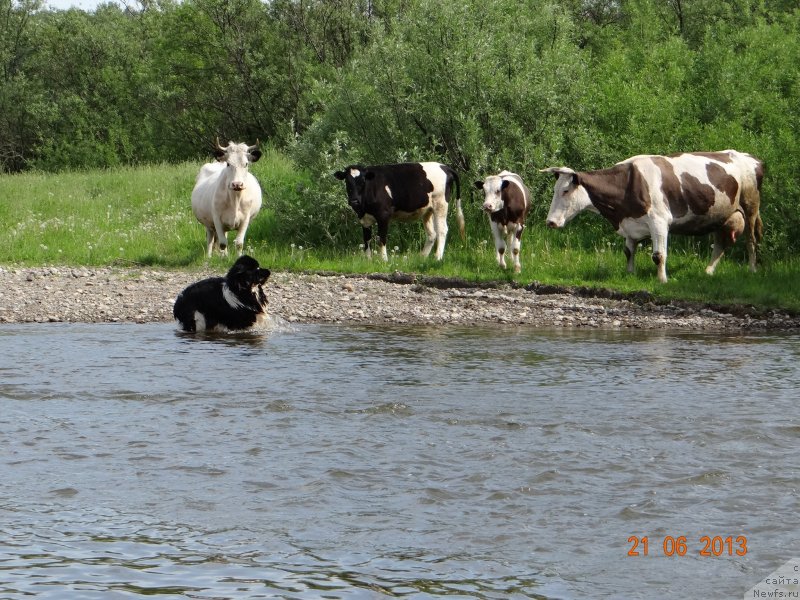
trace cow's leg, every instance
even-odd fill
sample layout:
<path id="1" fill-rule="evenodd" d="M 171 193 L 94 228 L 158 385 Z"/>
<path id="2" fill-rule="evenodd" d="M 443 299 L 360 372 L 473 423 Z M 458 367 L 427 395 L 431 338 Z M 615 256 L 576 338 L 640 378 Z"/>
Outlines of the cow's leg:
<path id="1" fill-rule="evenodd" d="M 214 245 L 216 241 L 216 237 L 215 228 L 206 226 L 206 245 L 207 243 L 206 253 L 208 258 L 211 258 L 212 256 Z"/>
<path id="2" fill-rule="evenodd" d="M 436 232 L 436 240 L 437 246 L 436 255 L 436 259 L 440 261 L 442 260 L 445 249 L 446 241 L 448 232 L 447 215 L 448 203 L 443 199 L 439 202 L 434 202 L 434 224 Z"/>
<path id="3" fill-rule="evenodd" d="M 761 238 L 763 226 L 758 209 L 754 211 L 747 215 L 746 222 L 746 240 L 749 266 L 750 272 L 756 272 L 757 268 L 756 264 L 757 260 L 757 242 Z"/>
<path id="4" fill-rule="evenodd" d="M 490 221 L 491 230 L 493 235 L 496 252 L 496 259 L 497 263 L 501 268 L 506 269 L 506 264 L 505 259 L 506 243 L 503 237 L 503 234 L 498 223 L 494 221 Z"/>
<path id="5" fill-rule="evenodd" d="M 521 237 L 524 230 L 524 224 L 515 224 L 511 234 L 509 235 L 510 245 L 512 249 L 512 253 L 515 273 L 520 273 L 521 271 L 520 255 L 521 245 Z"/>
<path id="6" fill-rule="evenodd" d="M 727 244 L 728 235 L 722 230 L 716 230 L 714 233 L 714 237 L 711 261 L 706 267 L 705 272 L 709 275 L 713 275 L 714 272 L 720 260 L 724 254 Z"/>
<path id="7" fill-rule="evenodd" d="M 747 241 L 747 248 L 749 264 L 749 268 L 751 272 L 756 272 L 757 268 L 757 237 L 756 231 L 759 231 L 763 227 L 760 216 L 761 215 L 757 214 L 748 232 Z"/>
<path id="8" fill-rule="evenodd" d="M 215 228 L 217 240 L 218 241 L 220 250 L 223 255 L 227 256 L 227 235 L 224 229 L 219 215 L 214 215 L 213 220 Z"/>
<path id="9" fill-rule="evenodd" d="M 730 247 L 735 243 L 737 236 L 744 232 L 747 228 L 746 218 L 742 211 L 737 210 L 730 215 L 726 220 L 714 233 L 714 241 L 711 261 L 706 268 L 706 273 L 712 275 L 716 268 L 726 249 Z"/>
<path id="10" fill-rule="evenodd" d="M 388 261 L 387 247 L 388 227 L 388 220 L 382 220 L 378 222 L 378 231 L 380 251 L 381 257 L 383 261 Z"/>
<path id="11" fill-rule="evenodd" d="M 426 240 L 421 252 L 422 257 L 427 257 L 430 253 L 437 238 L 437 230 L 434 224 L 434 216 L 433 212 L 429 211 L 423 215 L 422 220 L 426 235 Z"/>
<path id="12" fill-rule="evenodd" d="M 651 236 L 653 247 L 653 251 L 652 258 L 657 267 L 657 273 L 659 281 L 663 283 L 667 282 L 666 266 L 667 256 L 667 238 L 668 228 L 665 223 L 664 225 L 655 225 L 651 230 Z"/>
<path id="13" fill-rule="evenodd" d="M 371 251 L 370 242 L 372 234 L 372 230 L 371 227 L 362 227 L 363 237 L 363 247 L 365 254 L 368 259 L 371 259 L 372 255 Z"/>
<path id="14" fill-rule="evenodd" d="M 744 216 L 745 224 L 744 233 L 746 237 L 746 244 L 750 271 L 755 273 L 757 258 L 757 246 L 763 234 L 763 226 L 759 211 L 760 203 L 760 192 L 756 189 L 747 194 L 743 194 L 740 201 Z"/>
<path id="15" fill-rule="evenodd" d="M 250 216 L 249 214 L 245 214 L 244 218 L 237 232 L 237 234 L 234 240 L 234 243 L 239 256 L 242 256 L 243 252 L 244 240 L 249 224 Z"/>
<path id="16" fill-rule="evenodd" d="M 627 273 L 634 273 L 635 269 L 635 255 L 638 245 L 638 241 L 630 237 L 625 237 L 625 244 L 624 253 L 626 257 L 627 261 Z"/>

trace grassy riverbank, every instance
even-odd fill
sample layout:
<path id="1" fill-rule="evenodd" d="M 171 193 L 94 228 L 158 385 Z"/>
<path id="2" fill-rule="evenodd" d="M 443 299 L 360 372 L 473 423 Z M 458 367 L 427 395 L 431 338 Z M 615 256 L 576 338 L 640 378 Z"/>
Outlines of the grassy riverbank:
<path id="1" fill-rule="evenodd" d="M 366 260 L 358 247 L 360 228 L 341 194 L 341 220 L 348 234 L 336 243 L 309 244 L 300 229 L 293 231 L 285 225 L 302 223 L 303 203 L 314 201 L 313 182 L 277 153 L 269 152 L 252 168 L 265 191 L 264 209 L 250 228 L 246 241 L 247 251 L 272 269 L 351 272 L 356 273 L 401 271 L 465 279 L 471 281 L 508 280 L 633 291 L 646 290 L 663 299 L 683 299 L 722 304 L 742 304 L 800 312 L 800 262 L 795 258 L 761 260 L 757 274 L 748 273 L 742 241 L 721 263 L 714 277 L 705 276 L 704 268 L 710 254 L 710 238 L 674 240 L 668 260 L 669 283 L 658 284 L 647 241 L 637 253 L 637 274 L 626 274 L 622 238 L 611 234 L 598 238 L 594 214 L 581 217 L 563 231 L 549 231 L 539 214 L 546 212 L 550 197 L 534 199 L 539 204 L 522 241 L 522 273 L 515 276 L 496 267 L 489 226 L 463 191 L 468 221 L 467 240 L 461 241 L 452 225 L 444 262 L 418 257 L 423 237 L 421 224 L 393 224 L 390 230 L 390 261 Z M 204 264 L 205 231 L 191 213 L 190 195 L 199 164 L 182 164 L 56 174 L 32 173 L 0 176 L 0 265 L 139 265 L 177 269 L 194 268 Z M 210 265 L 223 272 L 233 259 L 214 256 Z M 281 216 L 295 205 L 298 213 Z M 331 189 L 320 192 L 330 202 Z M 275 214 L 274 206 L 281 206 L 282 215 Z"/>

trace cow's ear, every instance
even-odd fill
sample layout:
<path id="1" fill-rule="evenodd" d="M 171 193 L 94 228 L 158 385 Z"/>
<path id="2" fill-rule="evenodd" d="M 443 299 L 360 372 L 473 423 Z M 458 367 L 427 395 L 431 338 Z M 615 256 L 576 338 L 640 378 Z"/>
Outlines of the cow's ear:
<path id="1" fill-rule="evenodd" d="M 343 171 L 337 171 L 333 173 L 333 175 L 334 177 L 340 180 L 344 180 L 346 176 L 345 172 Z"/>
<path id="2" fill-rule="evenodd" d="M 539 172 L 546 173 L 552 173 L 554 177 L 557 181 L 561 174 L 574 174 L 573 170 L 566 167 L 547 167 L 549 168 L 539 169 Z"/>
<path id="3" fill-rule="evenodd" d="M 580 184 L 578 174 L 576 173 L 572 173 L 571 184 L 576 187 Z"/>
<path id="4" fill-rule="evenodd" d="M 364 173 L 364 179 L 367 180 L 371 180 L 375 178 L 375 172 L 369 171 L 368 171 Z"/>
<path id="5" fill-rule="evenodd" d="M 225 159 L 226 153 L 224 150 L 217 148 L 213 151 L 213 155 L 215 156 L 216 160 L 221 161 Z"/>
<path id="6" fill-rule="evenodd" d="M 479 190 L 482 190 L 483 188 L 484 182 L 482 181 L 475 181 L 474 183 L 474 187 Z"/>
<path id="7" fill-rule="evenodd" d="M 509 185 L 510 182 L 509 181 L 504 179 L 501 184 L 501 190 L 502 190 L 506 189 Z"/>
<path id="8" fill-rule="evenodd" d="M 249 159 L 251 163 L 255 163 L 256 162 L 261 158 L 262 154 L 262 152 L 258 149 L 253 149 L 249 154 Z"/>

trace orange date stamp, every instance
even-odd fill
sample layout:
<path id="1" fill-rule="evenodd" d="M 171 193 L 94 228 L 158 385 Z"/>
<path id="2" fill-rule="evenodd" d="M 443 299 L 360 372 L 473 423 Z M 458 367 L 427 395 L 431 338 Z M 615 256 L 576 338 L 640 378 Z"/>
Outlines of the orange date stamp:
<path id="1" fill-rule="evenodd" d="M 675 556 L 684 556 L 691 552 L 703 557 L 738 556 L 745 556 L 748 552 L 746 535 L 735 536 L 712 536 L 704 535 L 699 537 L 697 547 L 694 551 L 689 547 L 690 543 L 686 536 L 680 535 L 678 536 L 665 536 L 654 541 L 654 551 L 658 551 L 661 555 L 670 557 Z M 626 556 L 633 557 L 649 556 L 651 549 L 651 539 L 647 536 L 638 536 L 632 535 L 627 540 L 629 548 Z"/>

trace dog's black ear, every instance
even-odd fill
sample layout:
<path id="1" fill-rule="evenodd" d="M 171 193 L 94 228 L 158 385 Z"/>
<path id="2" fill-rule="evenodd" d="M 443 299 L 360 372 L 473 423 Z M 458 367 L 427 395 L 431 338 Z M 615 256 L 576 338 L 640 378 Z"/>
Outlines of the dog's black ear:
<path id="1" fill-rule="evenodd" d="M 244 255 L 237 259 L 237 260 L 227 273 L 227 278 L 233 280 L 240 279 L 248 273 L 255 271 L 259 268 L 259 263 L 253 258 L 247 255 Z"/>

